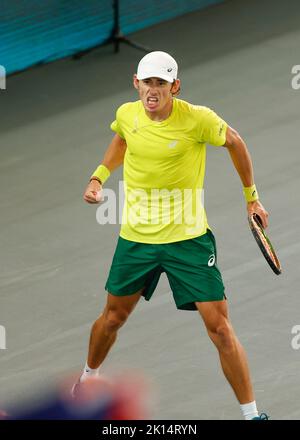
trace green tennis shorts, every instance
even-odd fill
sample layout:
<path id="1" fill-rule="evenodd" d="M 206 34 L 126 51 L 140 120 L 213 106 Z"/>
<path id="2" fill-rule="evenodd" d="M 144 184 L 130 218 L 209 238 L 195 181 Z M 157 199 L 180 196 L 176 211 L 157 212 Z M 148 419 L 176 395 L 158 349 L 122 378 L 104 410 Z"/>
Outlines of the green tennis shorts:
<path id="1" fill-rule="evenodd" d="M 109 274 L 105 287 L 108 292 L 117 296 L 124 296 L 133 294 L 144 287 L 143 294 L 146 300 L 150 300 L 159 280 L 161 273 L 165 272 L 169 282 L 177 308 L 184 310 L 197 310 L 195 302 L 217 301 L 225 299 L 224 286 L 220 272 L 217 266 L 217 254 L 215 238 L 209 228 L 205 234 L 195 238 L 177 242 L 162 244 L 148 244 L 131 241 L 119 237 Z"/>

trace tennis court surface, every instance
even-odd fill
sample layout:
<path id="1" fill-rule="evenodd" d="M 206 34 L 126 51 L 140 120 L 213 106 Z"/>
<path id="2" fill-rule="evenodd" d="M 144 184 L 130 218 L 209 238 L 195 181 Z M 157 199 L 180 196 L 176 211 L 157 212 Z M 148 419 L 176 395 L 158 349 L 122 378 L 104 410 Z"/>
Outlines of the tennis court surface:
<path id="1" fill-rule="evenodd" d="M 90 174 L 100 161 L 113 134 L 109 126 L 120 103 L 137 99 L 131 79 L 142 53 L 124 45 L 117 56 L 107 46 L 98 49 L 79 61 L 63 60 L 8 78 L 7 91 L 1 92 L 0 155 L 1 208 L 0 225 L 0 324 L 6 328 L 6 349 L 0 350 L 0 408 L 7 402 L 14 402 L 72 372 L 81 370 L 85 361 L 90 327 L 105 304 L 105 283 L 118 236 L 119 224 L 100 226 L 96 221 L 96 207 L 84 203 L 82 195 Z M 180 98 L 212 108 L 244 137 L 252 156 L 256 183 L 262 202 L 270 215 L 269 233 L 282 264 L 282 275 L 276 276 L 267 265 L 249 230 L 240 182 L 226 149 L 208 147 L 205 189 L 205 207 L 218 244 L 218 261 L 225 283 L 231 318 L 237 334 L 248 353 L 258 408 L 276 419 L 299 419 L 300 350 L 291 331 L 300 324 L 299 267 L 299 165 L 300 161 L 299 136 L 300 91 L 292 87 L 292 68 L 299 63 L 299 2 L 290 0 L 288 9 L 284 2 L 233 0 L 135 33 L 134 39 L 157 50 L 169 51 L 178 61 L 182 88 Z M 197 313 L 176 310 L 167 280 L 163 275 L 150 303 L 141 300 L 133 314 L 119 334 L 119 338 L 103 366 L 103 372 L 137 368 L 157 384 L 160 397 L 153 416 L 157 419 L 241 419 L 239 406 L 221 371 L 217 354 Z M 120 168 L 109 180 L 109 187 L 117 190 L 122 173 Z"/>

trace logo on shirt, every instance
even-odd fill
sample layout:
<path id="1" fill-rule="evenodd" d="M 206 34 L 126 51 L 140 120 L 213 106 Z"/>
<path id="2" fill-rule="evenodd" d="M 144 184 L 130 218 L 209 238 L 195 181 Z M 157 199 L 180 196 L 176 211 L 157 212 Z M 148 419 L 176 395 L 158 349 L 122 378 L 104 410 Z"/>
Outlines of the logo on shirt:
<path id="1" fill-rule="evenodd" d="M 173 140 L 175 141 L 170 142 L 168 145 L 169 148 L 173 148 L 178 144 L 178 140 Z"/>
<path id="2" fill-rule="evenodd" d="M 134 121 L 134 126 L 132 130 L 132 133 L 137 133 L 138 129 L 138 118 L 139 117 L 135 116 Z"/>
<path id="3" fill-rule="evenodd" d="M 224 124 L 223 123 L 220 127 L 219 131 L 219 135 L 220 137 L 222 133 L 224 128 Z"/>
<path id="4" fill-rule="evenodd" d="M 167 71 L 170 72 L 172 71 L 172 68 L 168 68 Z"/>
<path id="5" fill-rule="evenodd" d="M 208 266 L 210 267 L 214 265 L 215 263 L 215 256 L 213 253 L 209 258 L 208 262 Z"/>

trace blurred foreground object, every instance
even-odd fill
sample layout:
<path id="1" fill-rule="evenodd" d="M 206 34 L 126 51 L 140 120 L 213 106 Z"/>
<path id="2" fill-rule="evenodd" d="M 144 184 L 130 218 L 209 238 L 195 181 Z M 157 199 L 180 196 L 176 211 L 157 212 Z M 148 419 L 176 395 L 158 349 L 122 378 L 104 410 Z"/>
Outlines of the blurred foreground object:
<path id="1" fill-rule="evenodd" d="M 6 411 L 0 411 L 0 419 L 6 420 L 134 420 L 149 419 L 151 411 L 151 404 L 153 393 L 150 384 L 141 373 L 127 373 L 109 379 L 103 376 L 95 377 L 89 379 L 84 382 L 81 387 L 75 398 L 71 397 L 70 390 L 75 377 L 69 378 L 53 390 L 40 396 L 38 400 L 35 397 L 34 402 L 30 401 L 26 401 L 11 408 Z"/>

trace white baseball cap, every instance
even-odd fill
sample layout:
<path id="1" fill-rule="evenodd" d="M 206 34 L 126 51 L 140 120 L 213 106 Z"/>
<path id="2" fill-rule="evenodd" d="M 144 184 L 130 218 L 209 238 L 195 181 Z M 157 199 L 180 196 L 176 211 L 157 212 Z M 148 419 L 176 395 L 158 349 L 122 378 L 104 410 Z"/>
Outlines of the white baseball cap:
<path id="1" fill-rule="evenodd" d="M 143 57 L 140 61 L 138 65 L 137 74 L 137 79 L 140 80 L 152 77 L 155 77 L 163 79 L 171 83 L 177 78 L 178 67 L 177 63 L 173 57 L 165 52 L 159 51 L 155 51 L 149 53 Z"/>

